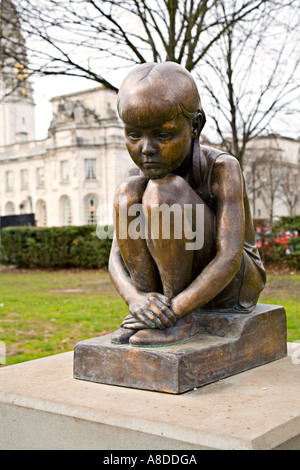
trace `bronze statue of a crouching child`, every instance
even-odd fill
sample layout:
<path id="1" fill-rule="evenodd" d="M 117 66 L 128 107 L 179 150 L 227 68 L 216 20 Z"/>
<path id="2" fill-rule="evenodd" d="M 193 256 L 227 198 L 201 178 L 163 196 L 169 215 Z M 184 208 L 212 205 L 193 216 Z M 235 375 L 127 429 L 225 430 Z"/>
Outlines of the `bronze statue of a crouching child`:
<path id="1" fill-rule="evenodd" d="M 243 176 L 238 161 L 233 156 L 210 147 L 199 146 L 199 137 L 206 120 L 196 85 L 190 73 L 177 63 L 167 62 L 162 64 L 148 63 L 136 66 L 127 76 L 121 86 L 118 97 L 118 112 L 124 124 L 126 145 L 134 164 L 116 191 L 114 203 L 115 213 L 115 233 L 109 263 L 109 271 L 115 286 L 129 308 L 129 313 L 111 339 L 115 343 L 129 343 L 136 346 L 163 346 L 183 341 L 196 334 L 192 313 L 198 311 L 249 313 L 254 309 L 265 282 L 265 273 L 255 242 L 255 235 Z M 175 237 L 171 229 L 169 239 L 163 238 L 161 228 L 158 236 L 152 237 L 151 224 L 153 216 L 152 210 L 163 205 L 191 206 L 193 215 L 191 229 L 196 230 L 196 216 L 197 206 L 201 205 L 203 212 L 203 244 L 192 249 L 187 249 L 189 241 L 183 229 L 181 238 Z M 129 208 L 136 204 L 142 204 L 145 224 L 141 224 L 147 232 L 140 237 L 121 236 L 119 222 L 124 203 L 128 214 L 126 232 L 132 219 Z"/>

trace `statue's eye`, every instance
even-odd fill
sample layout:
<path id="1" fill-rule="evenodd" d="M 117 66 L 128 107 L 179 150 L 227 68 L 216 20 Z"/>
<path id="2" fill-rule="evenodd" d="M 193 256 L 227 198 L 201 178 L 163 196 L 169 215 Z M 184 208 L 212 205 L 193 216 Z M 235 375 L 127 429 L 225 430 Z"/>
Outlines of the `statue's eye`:
<path id="1" fill-rule="evenodd" d="M 127 134 L 127 136 L 130 140 L 137 141 L 141 139 L 141 135 L 135 132 L 131 132 Z"/>
<path id="2" fill-rule="evenodd" d="M 166 139 L 170 138 L 170 134 L 168 133 L 159 133 L 159 134 L 158 136 L 160 140 L 168 140 Z"/>

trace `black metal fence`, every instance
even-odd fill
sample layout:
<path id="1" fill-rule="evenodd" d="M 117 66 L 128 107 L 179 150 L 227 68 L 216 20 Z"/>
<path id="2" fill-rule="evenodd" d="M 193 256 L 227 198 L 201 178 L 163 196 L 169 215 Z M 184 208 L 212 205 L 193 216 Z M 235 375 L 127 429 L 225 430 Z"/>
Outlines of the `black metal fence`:
<path id="1" fill-rule="evenodd" d="M 13 226 L 35 226 L 35 216 L 34 212 L 29 214 L 14 215 L 2 216 L 0 218 L 0 229 L 3 228 Z"/>

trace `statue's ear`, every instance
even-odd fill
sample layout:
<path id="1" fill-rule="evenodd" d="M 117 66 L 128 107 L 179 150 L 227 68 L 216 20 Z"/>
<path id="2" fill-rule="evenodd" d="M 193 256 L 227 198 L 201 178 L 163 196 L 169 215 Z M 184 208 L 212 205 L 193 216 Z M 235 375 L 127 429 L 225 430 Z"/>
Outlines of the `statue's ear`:
<path id="1" fill-rule="evenodd" d="M 199 112 L 198 112 L 194 114 L 192 120 L 192 138 L 196 138 L 200 133 L 203 126 L 203 117 L 201 113 Z"/>

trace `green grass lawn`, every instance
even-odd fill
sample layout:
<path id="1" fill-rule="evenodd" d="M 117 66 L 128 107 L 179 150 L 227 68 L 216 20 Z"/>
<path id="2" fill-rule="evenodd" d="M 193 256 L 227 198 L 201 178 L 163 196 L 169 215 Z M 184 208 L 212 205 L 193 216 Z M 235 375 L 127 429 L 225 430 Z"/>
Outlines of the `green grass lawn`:
<path id="1" fill-rule="evenodd" d="M 266 286 L 260 297 L 259 302 L 268 304 L 281 305 L 285 308 L 287 316 L 288 337 L 288 341 L 292 342 L 300 340 L 300 274 L 269 274 L 267 277 L 267 281 Z"/>
<path id="2" fill-rule="evenodd" d="M 0 330 L 0 340 L 5 341 L 6 351 L 6 364 L 12 364 L 62 352 L 72 350 L 78 341 L 103 334 L 118 328 L 121 321 L 127 313 L 127 307 L 113 287 L 106 272 L 86 271 L 30 271 L 14 270 L 12 271 L 0 271 L 0 306 Z"/>
<path id="3" fill-rule="evenodd" d="M 0 271 L 0 339 L 5 343 L 7 364 L 12 364 L 62 352 L 72 350 L 78 341 L 108 333 L 118 328 L 121 321 L 127 313 L 127 307 L 117 293 L 112 285 L 107 272 L 71 270 L 61 271 L 45 271 L 13 270 L 5 269 Z M 288 322 L 288 341 L 300 340 L 300 275 L 275 275 L 269 275 L 267 286 L 260 299 L 261 303 L 279 304 L 284 306 L 287 312 Z"/>

